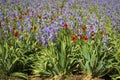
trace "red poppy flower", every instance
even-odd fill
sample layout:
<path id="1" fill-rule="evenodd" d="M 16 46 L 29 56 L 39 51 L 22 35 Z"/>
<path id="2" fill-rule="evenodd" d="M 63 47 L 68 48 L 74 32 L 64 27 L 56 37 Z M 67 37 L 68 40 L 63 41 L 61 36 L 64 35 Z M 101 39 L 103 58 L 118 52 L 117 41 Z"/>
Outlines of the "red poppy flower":
<path id="1" fill-rule="evenodd" d="M 35 25 L 33 29 L 35 30 L 33 31 L 36 31 L 37 27 Z"/>
<path id="2" fill-rule="evenodd" d="M 15 29 L 17 28 L 13 28 L 13 31 L 17 30 Z"/>
<path id="3" fill-rule="evenodd" d="M 18 19 L 14 18 L 12 19 L 15 21 Z"/>
<path id="4" fill-rule="evenodd" d="M 21 14 L 19 17 L 19 20 L 23 20 L 21 19 L 23 18 Z"/>
<path id="5" fill-rule="evenodd" d="M 85 37 L 82 35 L 80 35 L 80 38 L 83 39 Z"/>
<path id="6" fill-rule="evenodd" d="M 87 29 L 87 27 L 85 26 L 83 27 L 82 28 L 83 31 Z"/>
<path id="7" fill-rule="evenodd" d="M 86 36 L 84 36 L 84 40 L 88 40 L 88 37 Z"/>
<path id="8" fill-rule="evenodd" d="M 77 36 L 75 35 L 74 34 L 71 38 L 71 39 L 74 43 L 77 39 Z"/>
<path id="9" fill-rule="evenodd" d="M 64 27 L 67 28 L 68 26 L 67 22 L 66 24 L 65 22 Z"/>
<path id="10" fill-rule="evenodd" d="M 14 35 L 16 37 L 18 37 L 18 32 L 15 32 Z"/>

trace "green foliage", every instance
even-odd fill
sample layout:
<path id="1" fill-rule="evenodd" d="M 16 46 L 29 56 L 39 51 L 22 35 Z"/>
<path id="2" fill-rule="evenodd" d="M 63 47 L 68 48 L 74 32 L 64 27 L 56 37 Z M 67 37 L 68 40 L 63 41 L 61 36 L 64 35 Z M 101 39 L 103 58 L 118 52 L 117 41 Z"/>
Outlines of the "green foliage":
<path id="1" fill-rule="evenodd" d="M 27 80 L 28 79 L 28 75 L 24 73 L 20 72 L 15 72 L 11 74 L 11 76 L 16 77 Z"/>
<path id="2" fill-rule="evenodd" d="M 53 42 L 52 46 L 50 42 L 49 46 L 43 49 L 42 48 L 41 54 L 39 57 L 37 54 L 37 60 L 38 61 L 34 62 L 33 69 L 35 75 L 38 76 L 52 76 L 59 75 L 63 74 L 63 75 L 67 74 L 71 74 L 72 71 L 76 69 L 77 62 L 77 58 L 74 58 L 74 54 L 72 53 L 73 51 L 72 47 L 72 43 L 71 43 L 69 35 L 67 35 L 67 31 L 63 31 L 65 30 L 61 31 L 60 30 L 60 35 L 58 32 L 58 36 L 59 36 L 55 42 L 54 44 Z"/>
<path id="3" fill-rule="evenodd" d="M 18 58 L 17 53 L 19 53 L 19 49 L 17 48 L 14 49 L 14 47 L 10 47 L 6 41 L 3 46 L 2 48 L 2 45 L 0 45 L 1 52 L 0 53 L 1 56 L 0 59 L 1 57 L 0 62 L 0 68 L 2 73 L 0 74 L 3 74 L 3 78 L 8 77 L 6 76 L 11 76 L 12 72 L 13 74 L 14 72 L 20 70 L 15 68 L 21 68 L 16 65 L 19 64 L 20 61 L 19 60 L 19 56 Z M 19 66 L 20 66 L 21 65 L 19 65 Z"/>
<path id="4" fill-rule="evenodd" d="M 30 66 L 34 60 L 34 59 L 31 57 L 35 55 L 32 53 L 35 53 L 39 51 L 39 50 L 40 49 L 36 48 L 37 42 L 36 43 L 34 39 L 31 43 L 32 38 L 28 38 L 22 41 L 24 42 L 21 42 L 21 40 L 17 39 L 12 38 L 14 39 L 11 40 L 8 40 L 7 42 L 7 40 L 3 42 L 1 40 L 0 49 L 0 73 L 2 77 L 2 78 L 6 78 L 4 77 L 9 78 L 10 76 L 13 77 L 18 77 L 23 79 L 27 79 L 28 77 L 27 75 L 31 73 Z"/>
<path id="5" fill-rule="evenodd" d="M 114 56 L 111 54 L 114 54 L 113 48 L 115 47 L 111 45 L 110 45 L 107 43 L 102 43 L 100 39 L 100 38 L 99 34 L 96 40 L 95 38 L 95 41 L 82 41 L 84 42 L 80 41 L 79 44 L 79 50 L 80 48 L 79 55 L 80 55 L 79 60 L 80 67 L 82 71 L 82 73 L 86 74 L 91 75 L 94 77 L 100 77 L 104 76 L 110 72 L 114 68 L 113 64 L 114 66 Z M 106 47 L 108 48 L 105 48 Z"/>
<path id="6" fill-rule="evenodd" d="M 114 65 L 113 64 L 114 68 L 113 71 L 109 74 L 113 80 L 120 79 L 120 58 L 119 60 L 120 56 L 120 40 L 118 36 L 119 35 L 120 35 L 120 34 L 113 34 L 111 31 L 111 33 L 112 35 L 109 41 L 109 45 L 112 45 L 114 48 L 111 50 L 115 52 L 111 54 L 113 55 L 112 56 L 114 57 L 114 63 L 113 61 Z"/>
<path id="7" fill-rule="evenodd" d="M 0 39 L 0 78 L 4 78 L 7 79 L 10 77 L 18 77 L 22 79 L 28 79 L 28 75 L 34 74 L 36 76 L 42 76 L 40 77 L 49 76 L 60 76 L 72 74 L 72 72 L 79 72 L 85 74 L 87 74 L 94 77 L 102 77 L 106 75 L 110 75 L 113 79 L 119 79 L 120 77 L 120 29 L 115 28 L 113 29 L 111 27 L 111 23 L 112 19 L 106 15 L 104 19 L 104 16 L 101 14 L 105 14 L 105 7 L 103 7 L 104 10 L 99 13 L 98 10 L 100 7 L 97 5 L 92 6 L 92 4 L 90 0 L 89 2 L 90 4 L 87 12 L 84 7 L 80 6 L 81 4 L 75 2 L 76 5 L 71 4 L 70 8 L 67 8 L 66 3 L 69 0 L 61 0 L 61 3 L 59 7 L 59 1 L 56 5 L 57 6 L 58 12 L 54 11 L 54 8 L 52 12 L 49 10 L 52 10 L 52 6 L 47 6 L 46 1 L 42 3 L 46 6 L 41 8 L 48 9 L 44 12 L 46 13 L 47 11 L 51 12 L 48 16 L 52 18 L 51 19 L 47 18 L 46 20 L 43 19 L 45 14 L 46 16 L 47 14 L 40 13 L 35 12 L 35 16 L 34 14 L 34 9 L 32 13 L 30 8 L 30 20 L 31 26 L 33 26 L 37 25 L 37 29 L 36 31 L 32 30 L 31 29 L 29 33 L 27 30 L 22 32 L 18 30 L 18 27 L 16 22 L 20 22 L 21 26 L 27 27 L 26 22 L 28 21 L 26 20 L 19 20 L 19 16 L 15 16 L 18 18 L 17 19 L 16 21 L 9 21 L 11 22 L 7 24 L 5 20 L 5 25 L 2 26 L 2 19 L 0 19 L 0 35 L 4 36 Z M 56 34 L 57 34 L 56 40 L 54 41 L 50 41 L 48 42 L 48 46 L 43 46 L 38 42 L 37 42 L 35 37 L 36 33 L 39 29 L 44 27 L 43 24 L 44 23 L 48 26 L 52 24 L 60 18 L 58 17 L 62 17 L 63 19 L 67 24 L 67 26 L 56 25 L 62 27 Z M 78 33 L 79 30 L 83 30 L 82 31 L 85 36 L 88 29 L 86 31 L 81 29 L 81 27 L 85 26 L 85 25 L 96 26 L 99 27 L 98 30 L 104 26 L 103 31 L 104 32 L 102 36 L 100 36 L 99 31 L 94 35 L 95 39 L 96 40 L 87 39 L 89 40 L 80 39 Z M 11 10 L 12 11 L 16 10 L 24 19 L 28 16 L 24 15 L 24 11 L 21 7 L 21 4 L 19 4 L 10 8 L 5 8 L 7 4 L 4 5 L 0 6 L 1 10 L 5 14 L 4 18 L 10 18 L 10 20 L 15 17 L 8 17 L 7 12 L 7 11 Z M 9 32 L 9 26 L 12 26 L 12 28 L 16 28 L 16 30 L 14 30 L 19 32 L 19 36 L 21 35 L 25 38 L 20 40 L 20 39 L 14 36 L 14 31 Z M 107 43 L 102 43 L 103 35 L 105 36 L 107 34 L 109 38 Z M 71 39 L 72 34 L 73 35 L 77 36 L 77 40 L 75 42 L 71 40 Z M 65 16 L 67 12 L 69 14 L 73 16 L 66 16 Z M 27 4 L 26 9 L 31 5 L 32 4 Z M 66 10 L 64 12 L 64 9 L 70 9 L 70 12 Z M 41 19 L 37 19 L 38 15 L 40 15 Z M 69 23 L 73 22 L 74 24 L 73 25 L 69 24 Z M 70 30 L 71 27 L 75 28 L 73 29 L 75 30 Z M 83 20 L 78 20 L 77 18 L 81 18 Z M 6 31 L 3 30 L 4 26 L 6 29 Z M 94 20 L 99 22 L 95 22 L 95 25 L 94 24 Z M 71 10 L 74 10 L 72 14 Z M 54 24 L 59 24 L 59 22 L 58 22 Z M 41 31 L 40 35 L 43 33 Z M 39 23 L 40 21 L 40 25 L 39 27 Z M 119 20 L 118 22 L 115 23 L 119 23 Z M 115 34 L 114 31 L 112 30 L 115 30 Z"/>

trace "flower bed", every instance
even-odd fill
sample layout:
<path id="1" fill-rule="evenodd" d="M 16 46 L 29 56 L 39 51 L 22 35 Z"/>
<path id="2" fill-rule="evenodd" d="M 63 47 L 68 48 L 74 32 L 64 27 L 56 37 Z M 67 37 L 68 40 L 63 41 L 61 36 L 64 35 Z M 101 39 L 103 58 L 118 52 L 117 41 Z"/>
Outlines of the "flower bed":
<path id="1" fill-rule="evenodd" d="M 94 0 L 39 0 L 33 0 L 35 1 L 27 0 L 13 0 L 1 2 L 0 10 L 0 75 L 1 79 L 9 79 L 12 77 L 23 79 L 28 79 L 31 75 L 36 78 L 42 78 L 42 77 L 55 80 L 64 80 L 65 78 L 69 80 L 74 80 L 76 74 L 83 77 L 78 77 L 79 79 L 84 80 L 90 80 L 93 78 L 98 79 L 119 79 L 120 77 L 120 25 L 120 21 L 119 17 L 120 13 L 120 1 L 118 0 L 113 1 L 107 0 L 100 0 L 102 1 Z"/>

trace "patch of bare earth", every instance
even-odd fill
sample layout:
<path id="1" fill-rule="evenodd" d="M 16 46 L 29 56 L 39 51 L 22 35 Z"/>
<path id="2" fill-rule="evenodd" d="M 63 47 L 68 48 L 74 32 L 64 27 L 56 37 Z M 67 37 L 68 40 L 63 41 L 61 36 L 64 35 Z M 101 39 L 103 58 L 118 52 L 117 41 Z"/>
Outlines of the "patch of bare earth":
<path id="1" fill-rule="evenodd" d="M 102 80 L 104 79 L 96 78 L 92 78 L 92 76 L 86 75 L 72 75 L 70 76 L 56 76 L 52 78 L 46 78 L 32 77 L 27 80 Z"/>

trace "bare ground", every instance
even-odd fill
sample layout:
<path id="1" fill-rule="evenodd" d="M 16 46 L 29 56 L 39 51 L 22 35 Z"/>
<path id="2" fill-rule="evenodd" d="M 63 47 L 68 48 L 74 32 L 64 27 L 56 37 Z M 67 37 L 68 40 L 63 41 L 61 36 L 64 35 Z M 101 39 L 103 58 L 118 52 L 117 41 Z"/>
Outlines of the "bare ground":
<path id="1" fill-rule="evenodd" d="M 90 77 L 92 76 L 86 75 L 72 75 L 70 76 L 56 76 L 52 78 L 43 78 L 35 77 L 31 77 L 27 80 L 103 80 L 105 79 L 95 78 Z"/>

